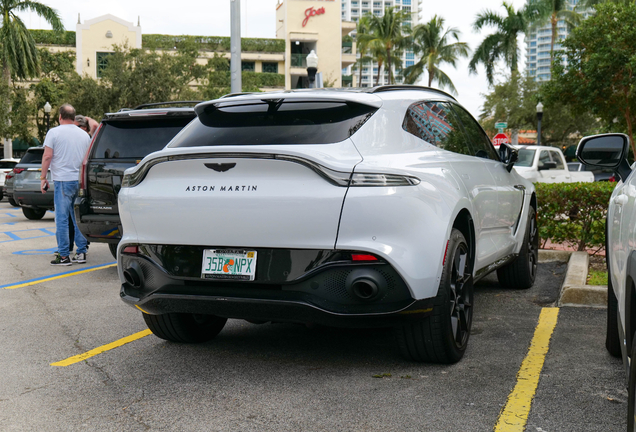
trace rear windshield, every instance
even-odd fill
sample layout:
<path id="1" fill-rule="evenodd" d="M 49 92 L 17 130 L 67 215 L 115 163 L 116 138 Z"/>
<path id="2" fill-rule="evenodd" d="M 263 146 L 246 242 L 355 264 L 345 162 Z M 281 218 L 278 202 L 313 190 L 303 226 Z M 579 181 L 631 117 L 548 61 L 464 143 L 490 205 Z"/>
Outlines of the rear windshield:
<path id="1" fill-rule="evenodd" d="M 192 117 L 180 117 L 163 118 L 159 120 L 129 121 L 121 121 L 105 122 L 102 126 L 96 141 L 92 158 L 101 159 L 110 159 L 127 158 L 140 159 L 153 152 L 161 149 L 185 126 L 191 121 Z"/>
<path id="2" fill-rule="evenodd" d="M 0 161 L 0 169 L 2 169 L 13 168 L 16 164 L 16 162 L 6 161 Z"/>
<path id="3" fill-rule="evenodd" d="M 20 161 L 20 164 L 41 164 L 44 150 L 42 149 L 38 149 L 40 150 L 31 151 L 27 151 Z"/>
<path id="4" fill-rule="evenodd" d="M 343 101 L 266 100 L 236 105 L 207 106 L 204 112 L 199 114 L 199 121 L 195 120 L 171 143 L 170 147 L 181 147 L 235 145 L 304 144 L 323 144 L 340 142 L 348 138 L 356 132 L 377 109 L 366 105 Z"/>
<path id="5" fill-rule="evenodd" d="M 514 164 L 514 166 L 523 167 L 530 167 L 532 166 L 535 153 L 535 150 L 525 149 L 520 149 L 518 152 L 518 160 Z"/>

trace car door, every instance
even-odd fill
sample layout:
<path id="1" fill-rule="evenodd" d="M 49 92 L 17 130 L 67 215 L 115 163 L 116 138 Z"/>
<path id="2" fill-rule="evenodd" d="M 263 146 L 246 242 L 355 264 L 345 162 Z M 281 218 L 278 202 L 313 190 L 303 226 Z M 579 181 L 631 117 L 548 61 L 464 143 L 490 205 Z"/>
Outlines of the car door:
<path id="1" fill-rule="evenodd" d="M 495 181 L 497 194 L 497 207 L 494 211 L 494 222 L 492 236 L 496 248 L 501 256 L 509 254 L 516 244 L 512 233 L 520 215 L 524 196 L 524 189 L 515 176 L 509 172 L 501 161 L 490 140 L 476 120 L 463 108 L 456 104 L 451 104 L 460 119 L 468 139 L 471 143 L 476 156 L 481 158 Z"/>
<path id="2" fill-rule="evenodd" d="M 428 119 L 431 125 L 435 139 L 435 145 L 439 148 L 454 153 L 449 159 L 452 167 L 466 189 L 466 193 L 473 205 L 472 214 L 475 227 L 476 246 L 475 269 L 479 269 L 495 260 L 497 251 L 492 238 L 498 227 L 497 214 L 497 187 L 486 159 L 474 156 L 476 152 L 466 135 L 459 119 L 449 103 L 428 101 L 424 104 L 429 110 Z"/>
<path id="3" fill-rule="evenodd" d="M 550 155 L 552 159 L 556 164 L 556 169 L 552 170 L 557 178 L 557 182 L 571 182 L 571 175 L 569 171 L 566 166 L 566 164 L 561 152 L 557 150 L 550 149 Z"/>
<path id="4" fill-rule="evenodd" d="M 610 256 L 609 260 L 611 268 L 611 273 L 614 281 L 613 285 L 618 298 L 624 298 L 625 283 L 627 276 L 627 265 L 629 254 L 633 246 L 635 230 L 636 204 L 636 176 L 630 175 L 624 184 L 617 186 L 617 190 L 611 199 L 609 204 L 610 210 L 608 217 L 608 234 L 611 238 L 608 244 L 612 245 L 607 252 Z"/>
<path id="5" fill-rule="evenodd" d="M 554 153 L 558 157 L 558 153 L 552 151 L 546 148 L 546 149 L 540 151 L 537 168 L 539 175 L 539 181 L 546 183 L 555 183 L 569 181 L 569 171 L 566 178 L 565 166 L 560 159 L 553 157 Z M 551 162 L 556 163 L 557 166 L 553 168 L 546 164 Z"/>

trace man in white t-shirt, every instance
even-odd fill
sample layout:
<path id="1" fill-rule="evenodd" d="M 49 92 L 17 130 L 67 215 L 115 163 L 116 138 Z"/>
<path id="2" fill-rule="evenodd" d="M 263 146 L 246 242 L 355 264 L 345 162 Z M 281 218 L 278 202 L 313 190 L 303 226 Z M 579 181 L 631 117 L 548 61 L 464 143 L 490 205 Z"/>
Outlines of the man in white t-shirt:
<path id="1" fill-rule="evenodd" d="M 86 263 L 87 241 L 78 228 L 75 219 L 73 205 L 79 191 L 79 173 L 82 162 L 90 144 L 90 137 L 86 132 L 75 125 L 75 110 L 70 104 L 64 104 L 59 109 L 59 121 L 60 125 L 49 130 L 45 138 L 41 177 L 41 192 L 45 194 L 49 186 L 46 176 L 50 165 L 51 177 L 54 182 L 54 197 L 56 232 L 58 247 L 58 254 L 50 265 L 69 265 L 73 262 Z M 75 243 L 77 247 L 77 252 L 71 261 L 69 254 L 70 245 L 69 232 L 69 218 L 71 216 L 75 231 Z"/>

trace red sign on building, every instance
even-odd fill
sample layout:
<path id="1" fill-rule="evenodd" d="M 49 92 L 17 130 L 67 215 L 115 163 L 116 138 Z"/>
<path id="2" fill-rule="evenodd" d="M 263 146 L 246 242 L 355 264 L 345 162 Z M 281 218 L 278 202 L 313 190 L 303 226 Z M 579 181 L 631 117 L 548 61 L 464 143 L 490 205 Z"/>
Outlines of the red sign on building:
<path id="1" fill-rule="evenodd" d="M 305 18 L 302 23 L 302 26 L 305 27 L 310 17 L 317 15 L 324 14 L 325 12 L 325 8 L 323 7 L 316 9 L 313 8 L 315 7 L 310 7 L 305 10 Z"/>

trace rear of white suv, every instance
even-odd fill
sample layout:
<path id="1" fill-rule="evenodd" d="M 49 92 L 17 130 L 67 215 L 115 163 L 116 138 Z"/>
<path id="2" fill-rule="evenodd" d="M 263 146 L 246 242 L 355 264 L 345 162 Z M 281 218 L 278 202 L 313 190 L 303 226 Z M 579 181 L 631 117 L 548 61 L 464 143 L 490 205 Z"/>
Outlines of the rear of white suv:
<path id="1" fill-rule="evenodd" d="M 528 221 L 534 221 L 532 185 L 507 169 L 492 149 L 457 154 L 423 140 L 405 121 L 409 106 L 420 99 L 453 100 L 438 91 L 395 88 L 401 97 L 370 91 L 301 91 L 233 97 L 200 104 L 195 108 L 198 118 L 181 131 L 166 148 L 145 158 L 139 165 L 126 171 L 118 199 L 124 232 L 118 253 L 122 299 L 141 310 L 148 326 L 158 336 L 172 341 L 199 342 L 214 338 L 229 317 L 257 322 L 282 321 L 356 327 L 394 327 L 404 355 L 413 360 L 446 363 L 458 361 L 466 349 L 472 318 L 472 280 L 507 264 L 509 273 L 528 273 L 532 285 L 536 239 Z M 454 171 L 457 166 L 469 167 L 475 179 L 491 184 L 474 205 L 463 183 L 470 181 Z M 486 216 L 499 208 L 498 196 L 510 203 L 502 207 L 511 217 Z M 456 120 L 456 138 L 473 139 Z M 495 180 L 489 168 L 503 176 Z M 504 224 L 498 231 L 488 224 Z"/>

